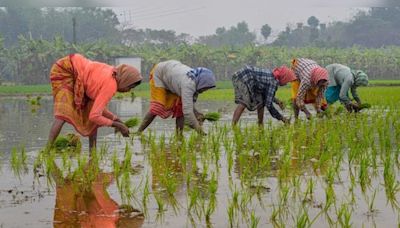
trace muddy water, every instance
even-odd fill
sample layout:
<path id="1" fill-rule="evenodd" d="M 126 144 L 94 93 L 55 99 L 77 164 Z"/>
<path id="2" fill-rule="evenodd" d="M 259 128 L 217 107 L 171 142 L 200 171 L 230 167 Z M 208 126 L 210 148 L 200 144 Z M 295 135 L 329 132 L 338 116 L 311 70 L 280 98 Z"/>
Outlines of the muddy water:
<path id="1" fill-rule="evenodd" d="M 32 106 L 23 98 L 0 99 L 0 150 L 2 159 L 0 165 L 0 227 L 79 227 L 94 223 L 98 227 L 112 227 L 111 224 L 116 224 L 120 227 L 190 227 L 195 224 L 199 227 L 206 227 L 205 219 L 191 221 L 190 217 L 187 212 L 187 186 L 183 177 L 179 177 L 179 168 L 177 168 L 177 189 L 174 195 L 178 209 L 174 209 L 168 199 L 162 197 L 167 207 L 160 217 L 155 197 L 150 197 L 147 208 L 146 216 L 140 216 L 143 191 L 137 191 L 135 196 L 138 200 L 132 205 L 139 210 L 138 215 L 131 218 L 118 217 L 113 212 L 106 216 L 93 216 L 89 208 L 71 207 L 71 200 L 84 197 L 85 205 L 104 204 L 102 208 L 117 209 L 124 203 L 116 183 L 112 181 L 105 186 L 105 190 L 94 182 L 92 194 L 82 196 L 76 193 L 72 194 L 79 183 L 49 183 L 45 175 L 39 175 L 36 179 L 33 170 L 33 163 L 40 150 L 45 144 L 52 119 L 52 103 L 51 98 L 43 98 L 40 106 L 32 113 Z M 381 180 L 373 180 L 372 186 L 381 190 L 377 192 L 374 206 L 377 210 L 372 214 L 368 213 L 368 205 L 363 199 L 360 190 L 355 190 L 356 195 L 357 207 L 351 218 L 352 225 L 356 227 L 367 226 L 367 227 L 378 226 L 396 227 L 398 223 L 398 212 L 394 210 L 387 204 Z M 230 176 L 227 169 L 228 165 L 225 152 L 221 154 L 218 177 L 217 206 L 211 218 L 211 225 L 215 227 L 229 227 L 227 208 L 232 197 L 232 187 L 241 189 L 240 172 L 235 172 Z M 251 211 L 260 219 L 258 227 L 269 227 L 273 226 L 270 220 L 271 213 L 278 204 L 279 187 L 276 178 L 272 176 L 265 176 L 261 179 L 262 187 L 258 198 L 254 197 L 247 206 L 249 215 Z M 143 151 L 141 141 L 136 137 L 131 144 L 133 153 L 132 166 L 137 167 L 137 171 L 131 177 L 131 186 L 142 186 L 147 177 L 152 177 L 152 167 L 149 160 L 147 151 Z M 109 109 L 124 119 L 134 116 L 142 117 L 148 108 L 148 101 L 137 99 L 133 102 L 126 100 L 112 100 Z M 311 178 L 316 181 L 314 197 L 310 202 L 311 206 L 308 213 L 311 221 L 320 211 L 320 207 L 325 200 L 325 191 L 322 177 L 318 177 L 305 173 L 301 178 L 306 179 Z M 99 132 L 99 145 L 107 143 L 110 155 L 114 151 L 123 152 L 127 140 L 113 134 L 112 129 L 102 128 Z M 223 113 L 221 123 L 229 124 L 235 105 L 230 102 L 199 102 L 198 106 L 201 111 L 218 111 Z M 28 159 L 28 166 L 18 174 L 12 171 L 10 160 L 11 148 L 17 148 L 22 146 L 26 148 Z M 347 167 L 343 166 L 341 170 L 343 182 L 335 184 L 335 191 L 338 202 L 349 200 L 348 189 L 350 185 L 347 176 Z M 171 134 L 174 130 L 174 120 L 168 120 L 162 121 L 157 118 L 150 128 L 159 135 L 165 132 Z M 100 165 L 100 180 L 111 173 L 111 161 L 104 160 Z M 314 224 L 315 228 L 330 226 L 323 215 L 318 217 Z M 245 113 L 242 118 L 242 122 L 254 122 L 256 118 L 256 113 Z M 249 218 L 239 217 L 239 226 L 244 227 L 249 226 Z M 153 178 L 150 182 L 150 189 L 157 190 L 158 184 Z M 67 133 L 73 130 L 70 126 L 65 126 L 62 133 Z M 87 150 L 87 141 L 83 140 L 83 149 Z M 300 205 L 291 205 L 291 207 L 298 207 L 301 214 Z M 205 127 L 209 128 L 212 124 L 206 123 Z M 92 199 L 103 199 L 100 203 Z M 293 222 L 288 222 L 288 226 L 294 226 Z M 268 113 L 265 118 L 270 118 Z"/>
<path id="2" fill-rule="evenodd" d="M 22 227 L 26 226 L 35 227 L 53 227 L 55 200 L 55 190 L 53 186 L 49 186 L 45 178 L 41 178 L 38 182 L 34 180 L 32 169 L 33 162 L 39 151 L 46 144 L 49 130 L 53 120 L 52 97 L 45 97 L 41 99 L 39 107 L 32 106 L 26 97 L 5 98 L 0 98 L 0 152 L 1 156 L 0 167 L 0 227 Z M 133 103 L 130 99 L 118 100 L 114 100 L 109 104 L 109 109 L 123 119 L 125 119 L 135 116 L 139 117 L 143 116 L 148 109 L 148 102 L 138 98 Z M 12 149 L 24 147 L 27 152 L 28 158 L 28 166 L 27 170 L 17 177 L 11 170 L 10 155 Z M 229 121 L 230 114 L 235 105 L 226 105 L 226 102 L 198 102 L 199 109 L 203 111 L 222 111 L 228 114 L 222 116 L 222 121 Z M 98 135 L 98 142 L 100 145 L 105 142 L 116 148 L 125 146 L 125 140 L 115 136 L 112 129 L 108 128 L 100 128 Z M 149 128 L 154 131 L 173 132 L 175 126 L 173 120 L 160 120 L 157 117 Z M 110 194 L 118 201 L 118 192 L 115 185 L 110 185 L 109 190 Z M 74 131 L 70 125 L 66 124 L 60 134 L 65 134 Z M 255 114 L 244 114 L 243 120 L 251 120 Z M 133 158 L 137 161 L 144 161 L 143 154 Z M 87 150 L 87 139 L 83 139 L 83 148 Z M 143 225 L 155 225 L 149 221 Z"/>

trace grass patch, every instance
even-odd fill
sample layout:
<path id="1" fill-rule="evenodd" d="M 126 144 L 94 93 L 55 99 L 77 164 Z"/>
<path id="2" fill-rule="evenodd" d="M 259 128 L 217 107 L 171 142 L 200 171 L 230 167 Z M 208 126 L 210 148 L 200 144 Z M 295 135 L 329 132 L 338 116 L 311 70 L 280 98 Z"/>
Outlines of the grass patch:
<path id="1" fill-rule="evenodd" d="M 0 86 L 0 95 L 20 95 L 39 94 L 51 94 L 51 85 L 49 84 L 46 84 L 42 85 L 25 85 L 5 86 Z"/>
<path id="2" fill-rule="evenodd" d="M 370 82 L 372 86 L 364 87 L 360 87 L 358 90 L 360 96 L 363 102 L 367 102 L 373 105 L 387 105 L 400 100 L 400 93 L 398 93 L 400 85 L 400 80 L 374 80 Z M 45 95 L 43 94 L 51 95 L 51 87 L 48 83 L 47 85 L 28 85 L 6 86 L 0 86 L 0 96 L 30 95 Z M 216 88 L 205 92 L 199 95 L 199 100 L 208 101 L 234 101 L 234 92 L 232 84 L 230 81 L 219 81 Z M 143 83 L 134 89 L 135 96 L 145 98 L 150 98 L 149 83 Z M 290 97 L 290 86 L 279 87 L 277 93 L 277 97 L 286 102 Z M 123 94 L 118 94 L 115 96 L 121 96 L 126 97 L 130 96 L 130 93 L 125 93 Z M 381 83 L 385 83 L 393 86 L 380 86 Z M 394 86 L 396 82 L 399 86 Z"/>

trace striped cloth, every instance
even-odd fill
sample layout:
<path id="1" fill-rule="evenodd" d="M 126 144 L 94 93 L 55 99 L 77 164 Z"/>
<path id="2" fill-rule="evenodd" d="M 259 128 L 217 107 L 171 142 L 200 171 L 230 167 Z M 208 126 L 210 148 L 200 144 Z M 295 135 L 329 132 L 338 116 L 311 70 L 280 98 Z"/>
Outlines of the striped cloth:
<path id="1" fill-rule="evenodd" d="M 152 70 L 151 69 L 150 76 L 150 82 L 149 80 L 151 97 L 150 100 L 150 112 L 154 115 L 160 116 L 161 118 L 165 119 L 171 116 L 178 118 L 183 116 L 183 112 L 182 101 L 181 97 L 173 93 L 165 88 L 156 86 L 155 81 L 154 74 L 154 70 L 157 66 L 156 64 Z"/>
<path id="2" fill-rule="evenodd" d="M 284 117 L 275 109 L 272 102 L 276 102 L 275 96 L 279 83 L 275 78 L 271 70 L 259 68 L 251 66 L 246 66 L 240 70 L 235 73 L 232 77 L 233 84 L 235 89 L 235 103 L 239 103 L 245 105 L 248 110 L 253 111 L 265 105 L 273 118 L 280 120 Z"/>
<path id="3" fill-rule="evenodd" d="M 303 58 L 297 58 L 292 61 L 292 68 L 296 75 L 296 76 L 300 82 L 300 84 L 296 98 L 296 103 L 298 107 L 304 107 L 305 103 L 304 101 L 308 90 L 309 90 L 313 87 L 315 87 L 319 80 L 323 79 L 328 80 L 328 74 L 327 70 L 321 67 L 314 61 L 309 59 Z M 322 102 L 324 98 L 324 93 L 326 88 L 320 88 L 317 92 L 315 100 L 315 107 L 321 107 Z"/>

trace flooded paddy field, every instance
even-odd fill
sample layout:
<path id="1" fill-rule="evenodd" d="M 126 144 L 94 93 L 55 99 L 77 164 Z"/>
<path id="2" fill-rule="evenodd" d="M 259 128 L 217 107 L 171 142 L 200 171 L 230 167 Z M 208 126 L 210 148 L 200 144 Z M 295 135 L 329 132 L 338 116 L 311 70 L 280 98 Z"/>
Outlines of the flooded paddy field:
<path id="1" fill-rule="evenodd" d="M 399 197 L 400 185 L 399 170 L 400 114 L 398 101 L 382 106 L 377 106 L 358 114 L 341 113 L 330 118 L 316 119 L 284 125 L 275 121 L 266 113 L 264 129 L 255 125 L 257 114 L 247 112 L 242 115 L 240 127 L 232 129 L 230 123 L 235 104 L 230 101 L 215 101 L 199 102 L 198 107 L 203 112 L 220 112 L 223 118 L 217 123 L 205 122 L 206 137 L 189 130 L 184 132 L 184 137 L 174 136 L 175 120 L 156 120 L 144 134 L 126 138 L 114 133 L 112 128 L 101 128 L 98 137 L 98 149 L 89 153 L 87 139 L 82 139 L 82 150 L 45 150 L 49 128 L 53 122 L 51 97 L 43 97 L 37 106 L 25 97 L 0 99 L 0 179 L 0 227 L 96 227 L 311 227 L 383 227 L 398 227 L 400 222 Z M 148 101 L 138 98 L 133 103 L 130 99 L 113 100 L 108 108 L 124 120 L 134 116 L 141 118 L 148 109 Z M 62 129 L 62 135 L 74 130 L 67 125 Z M 291 110 L 286 110 L 288 117 Z"/>

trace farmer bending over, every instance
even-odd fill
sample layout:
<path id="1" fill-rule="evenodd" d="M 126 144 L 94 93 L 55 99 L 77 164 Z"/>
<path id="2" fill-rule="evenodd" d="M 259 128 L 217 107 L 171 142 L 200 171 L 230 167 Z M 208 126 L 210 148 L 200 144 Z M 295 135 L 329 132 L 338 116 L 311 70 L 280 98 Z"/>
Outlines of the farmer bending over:
<path id="1" fill-rule="evenodd" d="M 306 108 L 305 104 L 314 104 L 317 113 L 320 113 L 327 108 L 327 104 L 324 98 L 324 93 L 328 84 L 328 73 L 326 69 L 321 67 L 314 61 L 309 59 L 303 58 L 292 59 L 292 68 L 297 78 L 297 80 L 291 83 L 292 89 L 292 103 L 296 119 L 298 119 L 299 111 L 303 111 L 306 115 L 307 119 L 311 119 L 311 114 Z"/>
<path id="2" fill-rule="evenodd" d="M 329 75 L 329 84 L 325 94 L 326 99 L 328 104 L 332 104 L 338 100 L 344 105 L 349 112 L 356 111 L 356 112 L 360 110 L 361 100 L 357 93 L 357 87 L 362 86 L 368 86 L 368 76 L 363 71 L 359 70 L 355 71 L 344 65 L 340 64 L 331 64 L 325 67 L 327 68 Z M 351 90 L 351 93 L 354 99 L 357 103 L 353 103 L 349 97 L 349 90 Z"/>
<path id="3" fill-rule="evenodd" d="M 71 124 L 82 136 L 89 136 L 89 146 L 90 150 L 96 146 L 97 132 L 97 128 L 101 126 L 112 126 L 122 133 L 125 137 L 129 136 L 129 130 L 121 121 L 118 117 L 105 108 L 116 92 L 128 92 L 136 86 L 141 83 L 142 78 L 139 72 L 136 68 L 123 64 L 116 67 L 102 63 L 89 60 L 79 54 L 72 54 L 58 60 L 51 68 L 50 77 L 52 88 L 54 107 L 54 115 L 55 119 L 50 131 L 49 138 L 49 145 L 51 145 L 59 134 L 61 129 L 65 122 Z"/>
<path id="4" fill-rule="evenodd" d="M 215 77 L 212 71 L 206 68 L 200 67 L 196 68 L 192 68 L 175 60 L 170 60 L 156 64 L 150 73 L 150 91 L 151 95 L 150 102 L 150 108 L 138 130 L 139 133 L 143 131 L 149 126 L 156 116 L 160 116 L 161 118 L 165 119 L 171 116 L 176 119 L 176 129 L 177 133 L 182 133 L 185 121 L 192 128 L 201 134 L 205 134 L 199 121 L 203 121 L 205 116 L 196 110 L 194 104 L 196 101 L 199 94 L 211 88 L 215 87 L 216 83 Z"/>
<path id="5" fill-rule="evenodd" d="M 279 111 L 275 109 L 273 103 L 278 104 L 283 111 L 285 105 L 274 96 L 278 88 L 278 85 L 282 86 L 296 79 L 293 71 L 285 66 L 275 68 L 273 72 L 268 69 L 263 69 L 250 66 L 246 66 L 235 73 L 232 77 L 235 95 L 235 103 L 238 105 L 233 115 L 232 124 L 236 125 L 245 108 L 250 111 L 257 110 L 258 116 L 258 124 L 263 125 L 264 109 L 266 106 L 272 117 L 285 123 L 288 123 L 290 120 L 281 115 Z"/>

